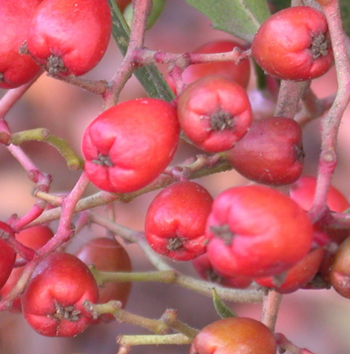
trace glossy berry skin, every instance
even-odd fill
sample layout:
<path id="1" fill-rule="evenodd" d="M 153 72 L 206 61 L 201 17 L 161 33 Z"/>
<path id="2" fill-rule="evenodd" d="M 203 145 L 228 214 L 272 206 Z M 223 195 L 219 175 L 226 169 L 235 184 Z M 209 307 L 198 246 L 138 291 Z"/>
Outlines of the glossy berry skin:
<path id="1" fill-rule="evenodd" d="M 45 0 L 37 9 L 30 26 L 27 41 L 27 48 L 30 54 L 36 58 L 36 60 L 42 64 L 50 74 L 74 75 L 79 76 L 86 73 L 96 66 L 102 58 L 108 46 L 111 32 L 111 17 L 108 0 Z"/>
<path id="2" fill-rule="evenodd" d="M 38 225 L 33 227 L 28 228 L 21 231 L 15 235 L 17 241 L 27 247 L 37 250 L 46 244 L 52 237 L 54 235 L 52 231 L 48 226 L 44 225 Z M 14 268 L 5 284 L 0 291 L 0 297 L 2 298 L 6 296 L 12 289 L 16 284 L 18 280 L 22 274 L 24 266 Z M 16 298 L 12 303 L 11 312 L 20 312 L 21 308 L 20 299 Z"/>
<path id="3" fill-rule="evenodd" d="M 295 201 L 305 210 L 310 210 L 312 206 L 315 194 L 317 179 L 312 176 L 302 176 L 294 183 L 290 187 L 290 197 Z M 342 212 L 349 208 L 350 204 L 346 197 L 336 188 L 334 186 L 330 186 L 327 196 L 327 205 L 330 210 L 337 212 Z"/>
<path id="4" fill-rule="evenodd" d="M 70 254 L 59 252 L 50 254 L 39 263 L 30 278 L 21 299 L 23 313 L 26 320 L 31 327 L 40 334 L 45 336 L 70 337 L 76 336 L 82 332 L 88 327 L 92 320 L 92 316 L 83 306 L 84 301 L 88 300 L 94 303 L 98 303 L 98 288 L 96 282 L 87 266 L 78 258 Z"/>
<path id="5" fill-rule="evenodd" d="M 250 103 L 245 90 L 238 84 L 231 80 L 218 76 L 209 76 L 199 79 L 188 86 L 182 92 L 179 97 L 177 109 L 180 126 L 184 133 L 196 146 L 205 151 L 210 152 L 218 152 L 230 149 L 239 140 L 245 135 L 252 121 L 252 113 Z"/>
<path id="6" fill-rule="evenodd" d="M 115 272 L 130 272 L 132 269 L 130 257 L 122 245 L 114 239 L 105 237 L 93 239 L 82 246 L 75 255 L 87 265 L 93 265 L 98 271 Z M 132 283 L 128 282 L 111 282 L 99 287 L 99 303 L 105 303 L 111 300 L 121 301 L 124 307 L 126 305 L 130 292 Z M 95 322 L 109 322 L 116 319 L 112 314 L 101 314 Z"/>
<path id="7" fill-rule="evenodd" d="M 250 63 L 248 59 L 245 59 L 237 65 L 233 62 L 216 62 L 196 64 L 191 65 L 184 70 L 182 77 L 185 84 L 189 84 L 203 77 L 215 75 L 216 76 L 221 76 L 233 80 L 246 89 L 248 85 L 250 77 Z M 207 54 L 229 52 L 233 50 L 236 46 L 243 51 L 244 47 L 235 41 L 229 40 L 219 40 L 206 43 L 192 52 L 196 54 Z"/>
<path id="8" fill-rule="evenodd" d="M 339 247 L 336 252 L 334 256 L 330 270 L 329 277 L 330 282 L 334 289 L 343 297 L 350 299 L 350 238 L 348 237 Z"/>
<path id="9" fill-rule="evenodd" d="M 259 185 L 250 185 L 246 186 L 236 187 L 228 189 L 217 196 L 214 200 L 212 210 L 207 220 L 206 233 L 210 240 L 207 247 L 208 254 L 214 268 L 225 276 L 239 276 L 255 278 L 279 274 L 289 269 L 304 257 L 310 250 L 313 238 L 313 231 L 312 226 L 304 210 L 287 196 L 274 189 Z"/>
<path id="10" fill-rule="evenodd" d="M 312 206 L 315 194 L 317 181 L 315 177 L 309 176 L 303 176 L 290 186 L 290 197 L 300 205 L 305 210 L 310 210 Z M 333 186 L 330 185 L 327 196 L 327 206 L 331 211 L 341 213 L 350 207 L 350 204 L 346 197 L 337 189 Z M 321 220 L 314 224 L 315 233 L 316 231 L 320 234 L 325 233 L 329 236 L 331 240 L 339 244 L 343 242 L 350 234 L 347 228 L 342 229 L 340 228 L 333 229 L 327 225 L 327 220 Z"/>
<path id="11" fill-rule="evenodd" d="M 82 150 L 85 160 L 85 171 L 90 181 L 103 190 L 116 193 L 133 192 L 146 186 L 162 173 L 172 159 L 177 147 L 179 139 L 179 126 L 175 108 L 169 103 L 155 98 L 145 98 L 123 102 L 105 111 L 92 122 L 85 130 L 82 141 Z"/>
<path id="12" fill-rule="evenodd" d="M 196 336 L 190 349 L 190 354 L 243 354 L 247 353 L 256 354 L 275 354 L 277 347 L 273 333 L 265 325 L 258 321 L 250 318 L 240 317 L 231 317 L 213 322 L 202 329 Z"/>
<path id="13" fill-rule="evenodd" d="M 252 283 L 252 279 L 244 277 L 227 277 L 222 275 L 214 269 L 211 263 L 207 253 L 204 253 L 192 261 L 192 265 L 202 279 L 216 283 L 226 287 L 233 288 L 239 288 L 243 289 L 248 287 Z"/>
<path id="14" fill-rule="evenodd" d="M 10 0 L 0 2 L 0 16 L 2 31 L 0 39 L 0 88 L 8 89 L 17 87 L 27 83 L 33 79 L 39 73 L 41 69 L 29 55 L 22 55 L 19 51 L 20 47 L 26 39 L 31 21 L 36 9 L 43 0 L 28 0 L 24 1 Z"/>
<path id="15" fill-rule="evenodd" d="M 4 240 L 0 239 L 0 289 L 2 288 L 8 279 L 13 268 L 15 261 L 16 257 L 16 253 L 12 247 L 7 243 Z"/>
<path id="16" fill-rule="evenodd" d="M 291 119 L 283 117 L 270 117 L 254 121 L 246 135 L 241 140 L 236 143 L 234 147 L 225 153 L 227 159 L 236 171 L 250 180 L 269 185 L 281 185 L 293 183 L 299 178 L 302 172 L 304 160 L 304 152 L 302 144 L 302 130 L 299 124 L 295 121 Z"/>
<path id="17" fill-rule="evenodd" d="M 327 22 L 325 16 L 320 12 L 313 8 L 305 6 L 295 6 L 277 12 L 268 18 L 261 26 L 258 30 L 253 40 L 251 49 L 253 57 L 256 61 L 267 73 L 280 79 L 301 81 L 313 79 L 322 75 L 330 68 L 333 62 L 333 55 L 329 35 Z"/>
<path id="18" fill-rule="evenodd" d="M 193 259 L 204 253 L 206 248 L 205 224 L 211 208 L 212 202 L 212 198 L 206 189 L 198 184 L 193 182 L 180 182 L 169 186 L 164 189 L 154 198 L 147 211 L 145 222 L 145 234 L 148 242 L 155 251 L 174 260 L 181 261 L 185 261 Z"/>
<path id="19" fill-rule="evenodd" d="M 286 274 L 283 274 L 279 277 L 265 277 L 254 279 L 258 284 L 265 287 L 271 288 L 280 293 L 285 294 L 294 292 L 299 289 L 307 285 L 314 277 L 318 271 L 322 263 L 325 251 L 321 248 L 316 248 L 309 253 L 305 257 L 286 272 Z"/>

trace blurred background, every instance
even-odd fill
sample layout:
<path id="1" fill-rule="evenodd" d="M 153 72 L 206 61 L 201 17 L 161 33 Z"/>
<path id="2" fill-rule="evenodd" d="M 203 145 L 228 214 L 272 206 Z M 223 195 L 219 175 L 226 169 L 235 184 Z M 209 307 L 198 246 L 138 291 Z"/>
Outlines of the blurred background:
<path id="1" fill-rule="evenodd" d="M 103 102 L 101 98 L 78 88 L 42 75 L 39 79 L 9 113 L 6 118 L 13 132 L 45 126 L 53 134 L 67 140 L 76 152 L 80 153 L 80 141 L 85 128 L 103 109 Z M 332 290 L 301 290 L 283 298 L 276 330 L 283 333 L 298 346 L 307 348 L 317 354 L 342 354 L 350 352 L 350 303 Z M 116 337 L 122 333 L 127 334 L 146 333 L 142 329 L 115 322 L 107 325 L 93 326 L 74 339 L 48 338 L 39 335 L 30 328 L 19 314 L 0 313 L 0 354 L 61 354 L 65 353 L 112 354 L 117 352 Z M 192 50 L 209 41 L 217 39 L 230 38 L 228 34 L 212 29 L 208 20 L 182 0 L 168 0 L 162 15 L 156 24 L 146 35 L 146 46 L 152 49 L 179 53 Z M 137 314 L 158 319 L 167 308 L 178 309 L 179 319 L 194 327 L 201 328 L 218 318 L 214 310 L 211 299 L 171 285 L 135 283 L 127 306 L 128 310 Z M 24 215 L 31 207 L 35 201 L 31 194 L 34 187 L 19 164 L 4 147 L 0 147 L 0 196 L 1 200 L 0 213 L 1 220 L 5 220 L 12 214 Z M 44 143 L 23 143 L 23 148 L 41 170 L 53 175 L 52 193 L 64 193 L 72 189 L 80 174 L 68 170 L 64 161 L 54 149 Z M 348 109 L 343 119 L 339 135 L 338 152 L 339 161 L 332 184 L 339 189 L 349 198 L 350 194 L 349 176 L 350 172 L 350 162 L 348 156 L 350 149 L 350 126 Z M 117 222 L 141 231 L 147 207 L 156 193 L 142 196 L 129 204 L 116 205 Z M 305 174 L 316 175 L 320 144 L 318 119 L 305 128 L 304 143 L 306 155 Z M 214 197 L 226 188 L 246 183 L 245 179 L 232 170 L 196 181 L 205 186 Z M 85 77 L 92 79 L 111 79 L 122 58 L 116 45 L 111 41 L 107 54 L 97 67 Z M 320 98 L 335 92 L 337 88 L 335 72 L 331 71 L 313 82 L 313 89 Z M 132 349 L 131 354 L 158 353 L 176 354 L 188 352 L 189 346 L 168 346 L 148 347 L 140 346 Z M 105 235 L 105 231 L 96 225 L 85 229 L 76 236 L 67 251 L 74 252 L 80 245 L 93 237 Z M 151 265 L 135 245 L 125 245 L 132 259 L 134 270 L 152 270 Z M 145 96 L 145 92 L 134 77 L 123 88 L 120 101 Z M 229 304 L 240 315 L 259 319 L 261 305 L 249 305 Z M 183 142 L 174 158 L 174 164 L 181 162 L 188 156 L 194 156 L 198 151 Z M 196 276 L 190 264 L 172 265 L 188 274 Z M 86 194 L 91 194 L 97 191 L 90 185 Z M 166 66 L 159 66 L 161 72 L 166 73 Z M 249 89 L 254 91 L 254 76 Z M 55 231 L 57 221 L 50 224 Z M 6 91 L 0 90 L 1 97 Z"/>

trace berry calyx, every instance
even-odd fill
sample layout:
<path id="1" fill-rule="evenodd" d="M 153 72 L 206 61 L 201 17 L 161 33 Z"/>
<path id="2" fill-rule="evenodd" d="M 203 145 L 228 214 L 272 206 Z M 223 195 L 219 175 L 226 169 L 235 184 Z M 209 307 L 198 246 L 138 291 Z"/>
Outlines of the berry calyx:
<path id="1" fill-rule="evenodd" d="M 155 251 L 170 258 L 183 261 L 194 259 L 205 252 L 207 239 L 205 235 L 205 224 L 211 208 L 212 202 L 212 198 L 206 189 L 198 184 L 193 182 L 180 182 L 167 187 L 158 194 L 151 203 L 147 211 L 145 223 L 145 234 L 148 242 Z"/>
<path id="2" fill-rule="evenodd" d="M 280 79 L 301 81 L 313 79 L 322 75 L 330 68 L 333 62 L 333 54 L 328 29 L 327 21 L 324 15 L 316 9 L 306 6 L 295 6 L 278 11 L 267 19 L 261 26 L 255 36 L 252 43 L 252 56 L 256 61 L 267 73 Z"/>
<path id="3" fill-rule="evenodd" d="M 252 115 L 250 103 L 247 95 L 244 89 L 239 85 L 233 81 L 219 76 L 209 76 L 200 79 L 189 85 L 179 96 L 177 112 L 180 126 L 184 133 L 193 143 L 204 151 L 213 152 L 228 150 L 245 135 L 252 121 Z"/>

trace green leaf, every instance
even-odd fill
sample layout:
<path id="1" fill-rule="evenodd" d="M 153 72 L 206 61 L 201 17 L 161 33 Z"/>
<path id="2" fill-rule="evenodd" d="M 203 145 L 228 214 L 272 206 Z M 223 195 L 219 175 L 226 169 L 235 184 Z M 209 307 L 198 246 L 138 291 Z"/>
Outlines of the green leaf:
<path id="1" fill-rule="evenodd" d="M 198 10 L 206 15 L 213 23 L 213 27 L 220 30 L 230 33 L 239 38 L 251 42 L 257 30 L 270 14 L 267 2 L 266 0 L 186 0 L 188 4 L 194 7 Z"/>
<path id="2" fill-rule="evenodd" d="M 237 317 L 237 316 L 222 300 L 219 296 L 215 288 L 212 289 L 213 295 L 213 303 L 216 311 L 221 318 Z"/>
<path id="3" fill-rule="evenodd" d="M 349 37 L 350 35 L 350 5 L 349 0 L 340 0 L 340 5 L 342 21 L 344 30 Z"/>
<path id="4" fill-rule="evenodd" d="M 146 91 L 149 97 L 158 98 L 168 101 L 173 101 L 174 95 L 162 75 L 154 65 L 148 65 L 150 66 L 141 67 L 135 70 L 134 74 Z M 126 53 L 129 41 L 130 30 L 124 18 L 114 0 L 109 0 L 110 5 L 112 12 L 112 36 L 124 56 Z"/>
<path id="5" fill-rule="evenodd" d="M 291 0 L 270 0 L 271 5 L 272 3 L 273 8 L 273 12 L 276 12 L 291 6 Z"/>

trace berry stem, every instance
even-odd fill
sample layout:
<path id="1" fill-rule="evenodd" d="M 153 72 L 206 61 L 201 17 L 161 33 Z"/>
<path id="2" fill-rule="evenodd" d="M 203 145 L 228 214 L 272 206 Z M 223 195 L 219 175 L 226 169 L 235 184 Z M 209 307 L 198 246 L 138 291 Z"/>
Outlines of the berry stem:
<path id="1" fill-rule="evenodd" d="M 114 201 L 118 201 L 126 203 L 131 201 L 139 196 L 165 187 L 175 182 L 179 179 L 178 175 L 172 175 L 171 169 L 161 175 L 153 182 L 144 188 L 132 193 L 120 194 L 113 194 L 105 192 L 99 192 L 91 196 L 85 198 L 79 201 L 74 212 L 78 212 L 94 208 L 95 207 L 105 205 Z M 225 171 L 231 170 L 232 166 L 224 159 L 222 154 L 217 154 L 210 157 L 203 155 L 199 155 L 195 161 L 192 161 L 188 164 L 184 164 L 176 167 L 181 170 L 186 170 L 186 179 L 194 179 Z M 29 226 L 32 226 L 51 221 L 56 220 L 60 218 L 61 208 L 57 207 L 46 211 Z M 35 196 L 55 205 L 60 200 L 46 192 L 36 191 Z"/>
<path id="2" fill-rule="evenodd" d="M 346 41 L 346 36 L 343 30 L 342 25 L 338 0 L 334 0 L 328 5 L 323 7 L 324 13 L 327 19 L 333 49 L 338 85 L 338 90 L 332 106 L 328 114 L 321 120 L 321 153 L 319 159 L 318 173 L 315 196 L 313 205 L 309 213 L 311 220 L 315 221 L 321 217 L 327 210 L 327 195 L 333 173 L 337 164 L 336 147 L 337 136 L 341 120 L 344 112 L 350 100 L 350 93 L 349 89 L 350 81 L 350 62 L 347 54 Z"/>
<path id="3" fill-rule="evenodd" d="M 174 330 L 185 335 L 185 336 L 189 338 L 193 338 L 197 335 L 199 331 L 196 329 L 179 320 L 177 317 L 177 311 L 173 309 L 167 309 L 161 317 L 162 322 L 163 321 L 170 327 Z"/>
<path id="4" fill-rule="evenodd" d="M 298 82 L 286 80 L 282 80 L 279 91 L 277 105 L 274 114 L 276 116 L 281 116 L 290 118 L 294 118 L 298 110 L 299 101 L 303 95 L 304 91 L 306 90 L 309 85 L 309 81 L 302 82 Z"/>
<path id="5" fill-rule="evenodd" d="M 66 161 L 69 169 L 74 170 L 82 169 L 83 164 L 83 160 L 77 156 L 66 141 L 62 139 L 50 134 L 48 130 L 44 128 L 38 128 L 15 133 L 11 135 L 10 143 L 18 146 L 24 142 L 31 141 L 42 141 L 46 142 L 57 149 L 61 155 Z"/>
<path id="6" fill-rule="evenodd" d="M 89 266 L 90 270 L 95 278 L 99 286 L 103 286 L 107 283 L 114 282 L 151 282 L 172 283 L 175 281 L 176 275 L 175 271 L 171 270 L 167 271 L 140 272 L 109 272 L 101 271 L 97 270 L 94 266 Z"/>
<path id="7" fill-rule="evenodd" d="M 282 299 L 282 295 L 273 290 L 269 290 L 265 295 L 263 299 L 263 304 L 261 316 L 261 322 L 265 324 L 272 332 L 274 332 L 278 314 L 280 304 Z"/>
<path id="8" fill-rule="evenodd" d="M 110 89 L 106 91 L 104 97 L 106 104 L 106 108 L 112 107 L 118 100 L 120 92 L 130 78 L 136 68 L 134 60 L 134 51 L 142 47 L 144 42 L 144 36 L 146 28 L 148 16 L 151 10 L 152 2 L 151 0 L 133 0 L 133 9 L 134 13 L 127 49 L 124 57 L 122 61 L 110 83 Z M 115 12 L 121 16 L 119 9 Z"/>
<path id="9" fill-rule="evenodd" d="M 168 345 L 183 345 L 192 343 L 192 339 L 180 333 L 175 334 L 155 335 L 120 335 L 117 339 L 117 343 L 124 347 L 128 347 L 140 345 L 159 345 L 163 344 Z"/>

